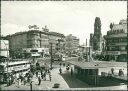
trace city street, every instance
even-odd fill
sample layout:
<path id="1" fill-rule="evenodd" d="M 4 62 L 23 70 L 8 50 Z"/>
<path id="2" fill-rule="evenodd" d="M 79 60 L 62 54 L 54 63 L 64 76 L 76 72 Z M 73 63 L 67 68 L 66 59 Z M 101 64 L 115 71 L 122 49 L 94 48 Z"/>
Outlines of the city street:
<path id="1" fill-rule="evenodd" d="M 43 90 L 48 89 L 46 90 L 51 89 L 55 89 L 53 87 L 55 83 L 59 83 L 60 84 L 60 88 L 69 88 L 69 86 L 68 85 L 62 77 L 63 76 L 59 75 L 59 70 L 57 67 L 55 70 L 54 68 L 51 72 L 52 77 L 52 81 L 50 82 L 48 77 L 45 77 L 48 79 L 45 81 L 42 80 L 41 85 L 37 85 L 38 83 L 38 79 L 34 76 L 35 77 L 31 80 L 33 81 L 32 85 L 32 89 L 34 90 L 38 90 L 45 89 Z M 20 84 L 19 89 L 16 84 L 14 84 L 8 87 L 5 86 L 7 85 L 2 85 L 2 90 L 30 90 L 30 84 L 28 84 L 24 86 L 25 85 L 21 85 Z"/>
<path id="2" fill-rule="evenodd" d="M 102 90 L 104 89 L 111 90 L 115 90 L 115 87 L 116 87 L 117 90 L 126 90 L 127 88 L 127 86 L 126 85 L 116 86 L 102 87 L 91 87 L 87 84 L 86 83 L 79 80 L 74 77 L 71 76 L 70 71 L 68 71 L 67 72 L 66 67 L 62 67 L 62 73 L 60 76 L 59 72 L 59 68 L 56 68 L 51 71 L 52 79 L 52 80 L 50 83 L 48 76 L 46 81 L 42 80 L 41 85 L 37 85 L 38 83 L 38 81 L 36 77 L 35 76 L 34 74 L 34 78 L 31 80 L 33 81 L 32 85 L 32 89 L 35 90 L 51 90 L 49 89 L 55 90 L 60 89 L 65 90 L 63 89 L 67 90 L 71 89 L 72 90 L 96 90 L 94 89 L 100 90 L 98 89 Z M 19 85 L 19 88 L 18 85 L 14 84 L 10 86 L 7 87 L 5 83 L 4 85 L 1 86 L 2 90 L 30 90 L 30 84 L 23 85 Z M 55 83 L 59 83 L 60 85 L 60 87 L 58 88 L 53 88 L 53 87 Z"/>
<path id="3" fill-rule="evenodd" d="M 24 0 L 20 2 L 7 2 L 1 1 L 1 18 L 0 51 L 0 90 L 6 91 L 11 90 L 13 91 L 18 90 L 35 91 L 38 90 L 73 90 L 102 90 L 118 90 L 120 91 L 127 90 L 127 60 L 128 62 L 127 53 L 128 48 L 127 43 L 128 35 L 127 26 L 127 2 L 123 0 L 116 2 L 110 2 L 112 1 L 104 2 L 98 2 L 96 1 L 88 2 L 88 0 L 85 2 L 56 2 L 38 2 L 38 0 L 34 2 L 24 2 Z"/>

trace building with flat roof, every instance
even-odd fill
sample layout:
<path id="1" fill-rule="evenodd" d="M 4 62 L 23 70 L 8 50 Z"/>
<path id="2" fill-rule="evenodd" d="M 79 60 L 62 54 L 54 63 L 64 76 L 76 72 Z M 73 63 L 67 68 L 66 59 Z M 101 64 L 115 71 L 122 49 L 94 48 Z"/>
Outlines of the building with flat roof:
<path id="1" fill-rule="evenodd" d="M 79 47 L 79 38 L 76 38 L 78 37 L 71 35 L 73 34 L 69 34 L 69 35 L 65 37 L 65 49 L 69 54 L 69 55 L 77 52 L 77 51 Z"/>
<path id="2" fill-rule="evenodd" d="M 47 29 L 46 25 L 45 28 L 40 29 L 37 25 L 32 25 L 34 26 L 29 25 L 29 31 L 20 32 L 14 33 L 16 34 L 8 35 L 7 38 L 8 38 L 10 43 L 9 45 L 11 56 L 14 57 L 14 56 L 18 57 L 18 58 L 23 56 L 28 57 L 30 57 L 31 52 L 33 56 L 42 56 L 43 58 L 44 54 L 45 54 L 49 55 L 50 43 L 50 41 L 54 41 L 53 45 L 53 49 L 55 49 L 55 46 L 58 40 L 59 39 L 63 39 L 65 36 L 62 34 L 54 32 L 50 32 L 49 29 Z"/>
<path id="3" fill-rule="evenodd" d="M 107 79 L 108 77 L 114 75 L 112 76 L 119 75 L 119 71 L 120 71 L 124 72 L 122 73 L 123 77 L 127 78 L 127 63 L 125 62 L 112 62 L 104 61 L 100 61 L 86 62 L 80 61 L 74 60 L 76 61 L 68 61 L 68 62 L 73 70 L 73 75 L 74 73 L 75 77 L 81 80 L 86 82 L 87 84 L 95 86 L 104 86 L 108 84 L 105 84 L 104 79 Z M 126 82 L 126 79 L 125 80 Z"/>
<path id="4" fill-rule="evenodd" d="M 106 55 L 106 59 L 108 60 L 123 61 L 128 61 L 127 56 L 128 45 L 127 41 L 128 43 L 127 30 L 127 21 L 125 20 L 120 20 L 119 24 L 114 24 L 112 25 L 112 29 L 108 31 L 106 36 L 104 36 L 104 37 L 106 41 L 106 49 L 104 53 Z"/>

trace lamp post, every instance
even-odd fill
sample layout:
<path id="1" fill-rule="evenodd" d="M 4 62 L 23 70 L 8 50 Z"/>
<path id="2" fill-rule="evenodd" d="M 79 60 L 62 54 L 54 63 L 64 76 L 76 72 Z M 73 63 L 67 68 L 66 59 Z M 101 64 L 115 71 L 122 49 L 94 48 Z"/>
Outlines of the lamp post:
<path id="1" fill-rule="evenodd" d="M 50 51 L 51 59 L 51 63 L 50 66 L 52 70 L 52 62 L 53 58 L 52 55 L 53 57 L 52 52 L 52 43 L 50 43 Z"/>
<path id="2" fill-rule="evenodd" d="M 32 81 L 30 81 L 30 91 L 32 91 Z"/>

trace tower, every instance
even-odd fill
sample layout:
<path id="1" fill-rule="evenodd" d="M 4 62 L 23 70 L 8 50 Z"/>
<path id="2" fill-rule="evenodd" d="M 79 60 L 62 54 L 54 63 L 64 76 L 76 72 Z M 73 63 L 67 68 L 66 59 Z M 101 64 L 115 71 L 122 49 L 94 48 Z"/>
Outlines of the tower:
<path id="1" fill-rule="evenodd" d="M 93 43 L 93 50 L 96 51 L 100 51 L 100 44 L 102 35 L 101 32 L 101 22 L 99 17 L 96 17 L 95 20 L 94 26 L 94 30 Z"/>

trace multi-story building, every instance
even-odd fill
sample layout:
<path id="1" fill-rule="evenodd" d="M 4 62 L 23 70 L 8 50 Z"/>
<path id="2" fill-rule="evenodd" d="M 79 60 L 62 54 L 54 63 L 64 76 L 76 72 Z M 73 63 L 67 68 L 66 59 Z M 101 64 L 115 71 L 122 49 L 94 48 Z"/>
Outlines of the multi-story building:
<path id="1" fill-rule="evenodd" d="M 25 56 L 23 55 L 29 56 L 32 52 L 33 54 L 31 55 L 36 56 L 36 55 L 39 56 L 43 56 L 45 54 L 49 55 L 49 51 L 50 45 L 49 45 L 51 41 L 53 42 L 54 40 L 55 45 L 58 39 L 63 39 L 64 37 L 64 35 L 59 33 L 53 32 L 49 32 L 49 31 L 46 27 L 41 29 L 35 25 L 33 26 L 29 26 L 29 31 L 15 33 L 15 34 L 7 36 L 10 42 L 10 46 L 9 44 L 11 54 L 13 54 L 10 56 L 15 56 L 15 53 L 18 57 L 21 56 Z M 33 52 L 38 52 L 38 54 L 37 54 Z M 54 46 L 53 44 L 53 48 L 54 50 Z"/>
<path id="2" fill-rule="evenodd" d="M 5 37 L 1 37 L 0 44 L 0 55 L 1 59 L 3 57 L 9 57 L 9 42 Z"/>
<path id="3" fill-rule="evenodd" d="M 127 57 L 128 43 L 127 45 L 128 40 L 127 33 L 127 21 L 125 20 L 120 20 L 119 24 L 113 24 L 112 28 L 110 28 L 112 29 L 108 31 L 106 37 L 105 35 L 106 45 L 106 50 L 105 52 L 107 61 L 108 60 L 123 61 L 127 61 L 128 60 Z"/>
<path id="4" fill-rule="evenodd" d="M 53 54 L 57 52 L 63 52 L 65 48 L 64 49 L 65 40 L 65 36 L 62 34 L 55 32 L 49 32 L 48 36 L 49 38 L 49 44 L 52 44 L 52 52 Z"/>
<path id="5" fill-rule="evenodd" d="M 70 35 L 66 36 L 65 41 L 65 49 L 67 53 L 68 51 L 69 55 L 73 53 L 76 53 L 78 49 L 79 45 L 79 39 L 77 37 L 72 35 L 71 33 Z"/>

